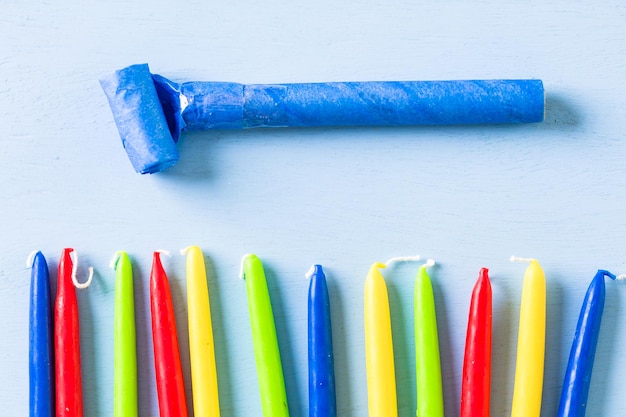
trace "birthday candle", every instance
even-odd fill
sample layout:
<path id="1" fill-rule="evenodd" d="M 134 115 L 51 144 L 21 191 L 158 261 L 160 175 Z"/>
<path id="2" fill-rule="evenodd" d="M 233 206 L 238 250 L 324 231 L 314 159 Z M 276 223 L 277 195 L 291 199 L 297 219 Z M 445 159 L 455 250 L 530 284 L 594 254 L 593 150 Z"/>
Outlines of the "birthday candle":
<path id="1" fill-rule="evenodd" d="M 371 266 L 365 282 L 364 299 L 365 340 L 366 354 L 366 365 L 368 396 L 368 408 L 370 417 L 392 417 L 397 416 L 397 405 L 394 361 L 390 313 L 386 283 L 379 269 L 387 267 L 382 263 L 376 263 Z"/>
<path id="2" fill-rule="evenodd" d="M 544 272 L 536 259 L 525 259 L 511 258 L 515 260 L 527 261 L 531 263 L 525 271 L 521 304 L 517 354 L 514 390 L 512 408 L 512 417 L 539 417 L 541 409 L 544 363 L 546 316 L 546 282 Z"/>
<path id="3" fill-rule="evenodd" d="M 32 269 L 31 274 L 30 303 L 29 353 L 30 395 L 30 417 L 50 417 L 54 415 L 54 365 L 52 308 L 48 266 L 42 252 L 37 252 L 29 265 Z"/>
<path id="4" fill-rule="evenodd" d="M 58 277 L 57 290 L 54 311 L 56 398 L 56 415 L 66 417 L 83 417 L 83 409 L 80 350 L 79 313 L 75 288 L 76 283 L 74 278 L 75 270 L 71 256 L 73 249 L 65 248 L 62 253 L 58 268 Z M 85 285 L 89 285 L 89 280 Z"/>
<path id="5" fill-rule="evenodd" d="M 150 294 L 154 356 L 156 375 L 156 383 L 160 414 L 161 417 L 187 417 L 187 410 L 177 334 L 173 305 L 167 276 L 163 268 L 160 258 L 160 252 L 154 252 L 152 269 L 150 279 Z"/>
<path id="6" fill-rule="evenodd" d="M 308 301 L 308 336 L 309 380 L 309 417 L 336 417 L 336 403 L 333 350 L 329 295 L 324 272 L 321 265 L 314 265 L 309 273 L 310 279 Z"/>
<path id="7" fill-rule="evenodd" d="M 443 417 L 444 413 L 442 382 L 436 315 L 432 284 L 426 268 L 435 264 L 431 261 L 419 268 L 415 282 L 414 297 L 415 332 L 417 403 L 417 416 Z"/>
<path id="8" fill-rule="evenodd" d="M 283 373 L 274 320 L 266 279 L 262 263 L 256 255 L 248 254 L 242 260 L 242 277 L 246 282 L 246 288 L 250 317 L 250 321 L 260 393 L 263 416 L 268 417 L 288 417 L 289 414 Z"/>
<path id="9" fill-rule="evenodd" d="M 133 280 L 132 268 L 129 257 L 126 252 L 121 251 L 116 253 L 112 264 L 116 272 L 115 289 L 114 326 L 114 417 L 136 417 L 138 413 L 137 390 L 137 373 L 136 338 Z"/>
<path id="10" fill-rule="evenodd" d="M 461 404 L 461 417 L 490 417 L 490 383 L 492 328 L 492 290 L 488 275 L 488 268 L 482 268 L 472 293 L 468 322 L 463 369 Z"/>
<path id="11" fill-rule="evenodd" d="M 600 328 L 605 299 L 605 276 L 615 280 L 616 276 L 605 270 L 599 270 L 589 286 L 582 305 L 566 372 L 558 413 L 558 417 L 585 417 L 587 401 L 595 354 Z"/>
<path id="12" fill-rule="evenodd" d="M 188 309 L 189 338 L 194 416 L 215 417 L 220 416 L 217 375 L 215 358 L 210 306 L 206 271 L 203 254 L 198 246 L 190 246 L 182 252 L 187 254 L 187 287 Z"/>

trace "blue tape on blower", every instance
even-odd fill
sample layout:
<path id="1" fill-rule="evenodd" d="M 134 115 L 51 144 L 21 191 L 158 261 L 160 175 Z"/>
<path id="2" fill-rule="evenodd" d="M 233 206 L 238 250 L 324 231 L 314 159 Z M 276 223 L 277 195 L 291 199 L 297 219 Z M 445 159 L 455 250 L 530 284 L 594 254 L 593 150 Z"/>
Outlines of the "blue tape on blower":
<path id="1" fill-rule="evenodd" d="M 479 124 L 530 123 L 544 121 L 544 90 L 542 80 L 485 80 L 378 82 L 345 82 L 253 85 L 225 82 L 197 82 L 175 83 L 159 75 L 150 73 L 147 63 L 121 69 L 100 81 L 107 96 L 126 151 L 136 171 L 144 174 L 162 171 L 175 164 L 179 158 L 175 144 L 183 131 L 213 129 L 244 129 L 262 127 L 378 126 Z"/>

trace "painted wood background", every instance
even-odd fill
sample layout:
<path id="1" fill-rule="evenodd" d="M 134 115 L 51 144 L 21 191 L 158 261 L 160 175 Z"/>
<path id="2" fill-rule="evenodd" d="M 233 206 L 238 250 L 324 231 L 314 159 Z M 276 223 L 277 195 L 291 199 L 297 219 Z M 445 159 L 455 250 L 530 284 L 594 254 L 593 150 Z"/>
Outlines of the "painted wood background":
<path id="1" fill-rule="evenodd" d="M 79 294 L 86 416 L 112 416 L 114 275 L 107 265 L 115 250 L 126 249 L 135 263 L 141 416 L 158 416 L 149 326 L 148 277 L 152 250 L 165 248 L 176 254 L 165 262 L 173 287 L 188 394 L 190 389 L 187 343 L 184 260 L 177 250 L 198 243 L 207 256 L 223 416 L 259 416 L 260 410 L 244 285 L 238 278 L 240 257 L 254 251 L 265 261 L 275 313 L 292 416 L 307 416 L 306 271 L 313 262 L 325 265 L 331 292 L 340 416 L 367 416 L 363 318 L 363 283 L 370 264 L 393 256 L 419 254 L 439 261 L 433 273 L 438 313 L 447 416 L 458 416 L 463 345 L 470 292 L 481 266 L 490 267 L 494 290 L 494 365 L 492 379 L 492 416 L 505 416 L 510 412 L 523 265 L 508 263 L 509 255 L 539 258 L 548 278 L 548 318 L 543 415 L 555 415 L 573 331 L 586 288 L 597 268 L 626 273 L 626 7 L 622 1 L 340 1 L 111 1 L 4 1 L 0 18 L 0 324 L 0 401 L 5 416 L 25 416 L 28 408 L 28 271 L 24 263 L 31 250 L 41 249 L 49 260 L 53 278 L 62 247 L 75 247 L 83 269 L 92 264 L 97 272 L 93 285 Z M 126 157 L 98 79 L 112 70 L 147 61 L 153 71 L 177 81 L 210 80 L 251 83 L 324 81 L 541 78 L 547 91 L 546 121 L 539 125 L 277 130 L 185 134 L 180 144 L 181 161 L 172 171 L 152 176 L 135 175 Z M 626 368 L 626 286 L 608 282 L 606 308 L 589 400 L 589 416 L 618 416 L 626 413 L 622 389 Z M 392 308 L 400 416 L 414 416 L 416 402 L 412 321 L 412 294 L 415 265 L 405 264 L 386 270 Z"/>

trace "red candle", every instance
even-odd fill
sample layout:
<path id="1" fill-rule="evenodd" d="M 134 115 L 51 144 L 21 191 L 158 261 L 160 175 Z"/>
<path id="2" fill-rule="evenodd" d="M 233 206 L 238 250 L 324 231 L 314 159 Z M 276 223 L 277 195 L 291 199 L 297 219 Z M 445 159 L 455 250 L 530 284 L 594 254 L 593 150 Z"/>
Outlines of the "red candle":
<path id="1" fill-rule="evenodd" d="M 157 390 L 160 414 L 161 417 L 187 417 L 187 410 L 183 378 L 173 305 L 168 280 L 162 265 L 159 252 L 155 252 L 150 279 L 150 293 L 153 340 Z"/>
<path id="2" fill-rule="evenodd" d="M 73 263 L 70 255 L 73 249 L 67 247 L 62 253 L 58 268 L 58 278 L 57 291 L 54 309 L 55 372 L 56 380 L 56 417 L 83 417 L 82 389 L 80 357 L 79 315 L 76 293 L 72 279 Z"/>
<path id="3" fill-rule="evenodd" d="M 490 409 L 490 382 L 491 360 L 492 318 L 492 290 L 488 275 L 488 269 L 482 268 L 472 293 L 467 331 L 463 369 L 461 403 L 461 417 L 489 417 Z"/>

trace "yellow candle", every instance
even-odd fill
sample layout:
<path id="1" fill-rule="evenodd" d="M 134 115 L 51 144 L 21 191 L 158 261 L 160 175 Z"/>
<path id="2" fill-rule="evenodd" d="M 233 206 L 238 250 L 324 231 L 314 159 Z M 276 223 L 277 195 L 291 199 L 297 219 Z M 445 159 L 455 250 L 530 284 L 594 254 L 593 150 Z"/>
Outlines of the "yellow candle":
<path id="1" fill-rule="evenodd" d="M 366 279 L 364 295 L 365 329 L 366 363 L 369 417 L 392 417 L 397 416 L 397 407 L 395 373 L 390 314 L 387 289 L 384 279 L 379 269 L 387 266 L 381 263 L 375 263 L 370 269 Z"/>
<path id="2" fill-rule="evenodd" d="M 198 246 L 191 246 L 183 251 L 187 254 L 187 288 L 188 308 L 189 340 L 193 401 L 194 415 L 198 416 L 215 417 L 220 416 L 217 377 L 209 297 L 204 259 L 202 252 Z"/>
<path id="3" fill-rule="evenodd" d="M 524 279 L 520 315 L 515 380 L 511 417 L 539 417 L 541 409 L 544 362 L 546 318 L 546 284 L 544 272 L 538 262 L 534 259 L 529 259 L 530 264 L 526 270 Z M 521 260 L 516 257 L 512 260 Z"/>

